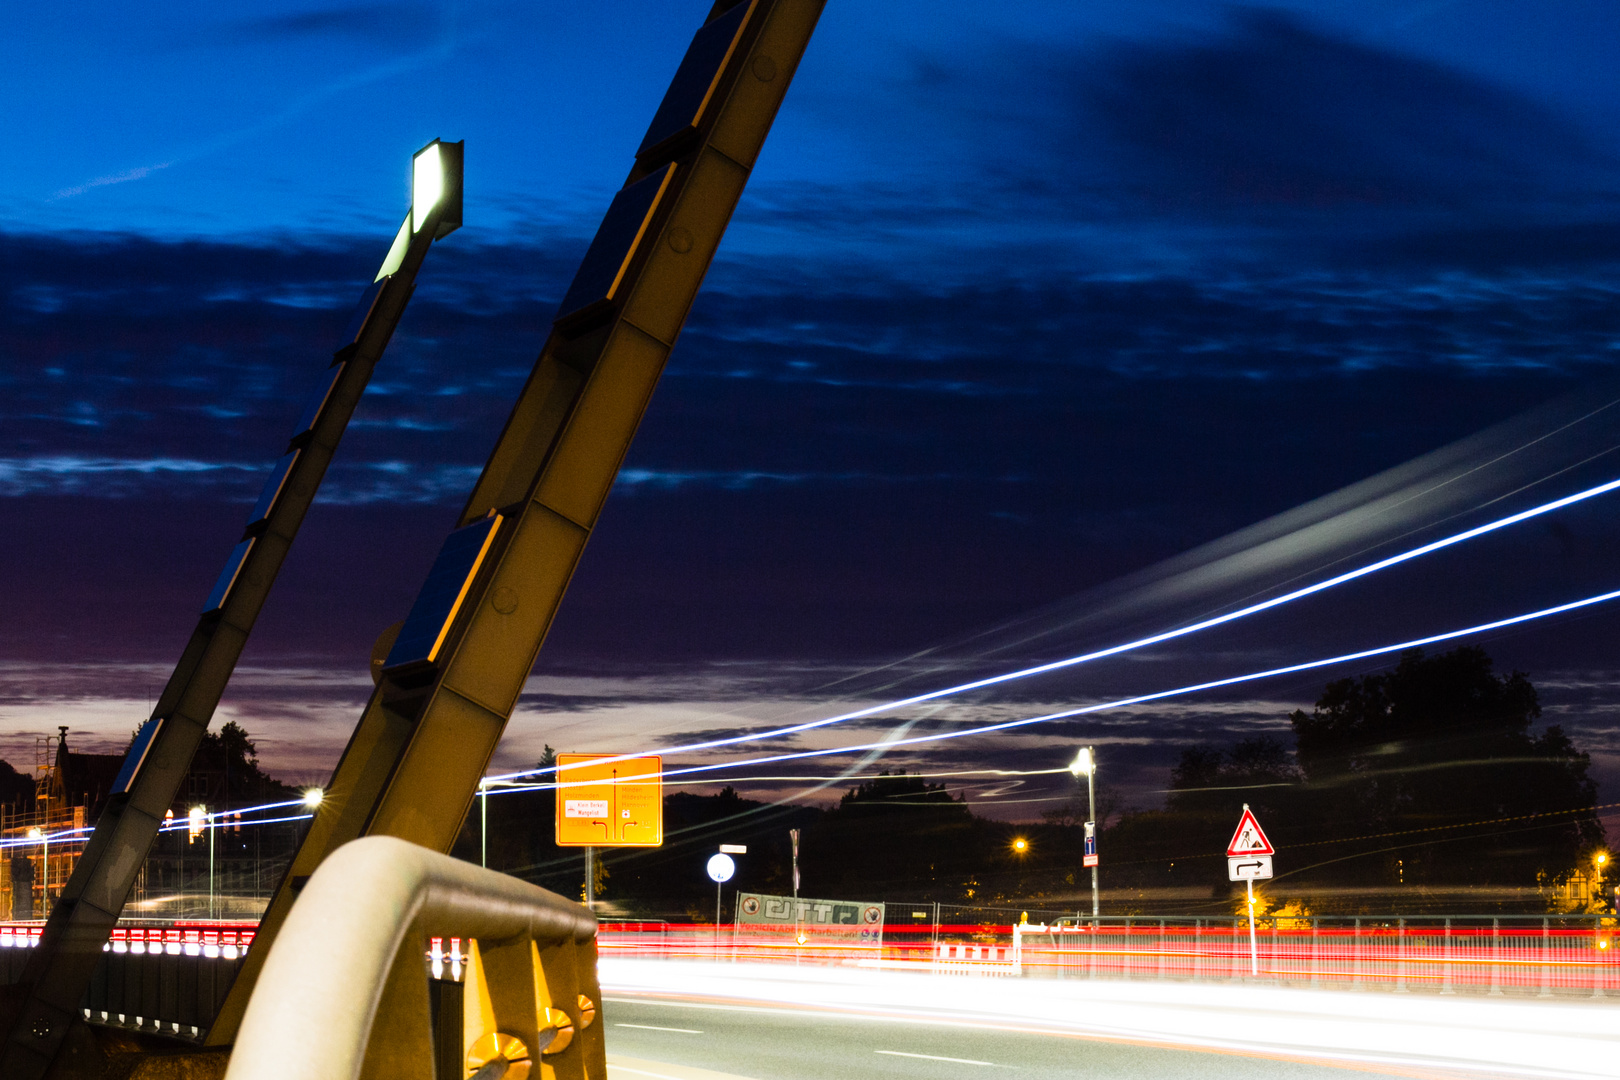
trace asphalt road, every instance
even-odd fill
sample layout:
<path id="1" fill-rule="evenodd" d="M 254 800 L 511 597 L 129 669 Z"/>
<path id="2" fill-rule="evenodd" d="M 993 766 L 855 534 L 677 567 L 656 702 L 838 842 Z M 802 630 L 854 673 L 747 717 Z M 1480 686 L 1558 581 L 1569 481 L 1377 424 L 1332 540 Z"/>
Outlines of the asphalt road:
<path id="1" fill-rule="evenodd" d="M 933 1022 L 784 1006 L 722 1004 L 693 998 L 643 997 L 610 992 L 605 997 L 604 1019 L 611 1080 L 705 1080 L 706 1071 L 759 1080 L 849 1080 L 860 1076 L 889 1080 L 987 1080 L 1004 1072 L 1031 1080 L 1091 1078 L 1119 1080 L 1178 1077 L 1241 1080 L 1292 1080 L 1315 1077 L 1345 1080 L 1353 1073 L 1435 1077 L 1436 1070 L 1370 1069 L 1365 1062 L 1349 1067 L 1284 1057 L 1225 1051 L 1208 1051 L 1019 1028 L 1015 1025 L 952 1020 Z"/>

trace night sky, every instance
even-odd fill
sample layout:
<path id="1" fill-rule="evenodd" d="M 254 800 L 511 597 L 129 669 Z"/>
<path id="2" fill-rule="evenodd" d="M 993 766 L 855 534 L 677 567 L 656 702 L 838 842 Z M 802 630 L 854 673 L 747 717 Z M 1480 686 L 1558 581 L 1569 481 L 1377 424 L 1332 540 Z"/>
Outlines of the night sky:
<path id="1" fill-rule="evenodd" d="M 1556 424 L 1518 420 L 1485 445 L 1521 447 L 1450 502 L 1426 496 L 1363 535 L 1349 527 L 1315 551 L 1279 543 L 1263 563 L 1192 586 L 1155 565 L 1555 400 L 1565 417 L 1614 398 L 1620 256 L 1620 7 L 1602 2 L 1327 0 L 1251 8 L 1172 0 L 1005 5 L 831 0 L 579 571 L 496 764 L 521 769 L 542 749 L 625 752 L 818 716 L 1162 628 L 1619 475 L 1620 415 L 1523 447 Z M 333 765 L 370 688 L 365 662 L 377 633 L 403 616 L 542 343 L 553 311 L 707 3 L 507 4 L 160 3 L 32 5 L 8 13 L 8 146 L 0 193 L 0 757 L 31 766 L 35 738 L 67 723 L 81 749 L 119 750 L 160 689 L 271 462 L 406 208 L 409 154 L 433 137 L 466 140 L 466 226 L 436 247 L 219 712 L 254 735 L 271 772 L 319 782 Z M 1620 494 L 1224 631 L 1007 689 L 791 740 L 799 748 L 939 731 L 1396 642 L 1619 588 Z M 791 775 L 832 778 L 853 768 L 1054 770 L 1092 741 L 1116 800 L 1151 806 L 1180 747 L 1281 729 L 1330 679 L 1379 669 L 1370 661 L 992 737 L 793 764 Z M 1529 671 L 1546 712 L 1592 751 L 1606 801 L 1620 801 L 1619 606 L 1480 638 L 1502 668 Z M 1073 790 L 1062 776 L 948 778 L 982 813 L 1030 819 Z M 758 796 L 811 788 L 717 775 Z"/>

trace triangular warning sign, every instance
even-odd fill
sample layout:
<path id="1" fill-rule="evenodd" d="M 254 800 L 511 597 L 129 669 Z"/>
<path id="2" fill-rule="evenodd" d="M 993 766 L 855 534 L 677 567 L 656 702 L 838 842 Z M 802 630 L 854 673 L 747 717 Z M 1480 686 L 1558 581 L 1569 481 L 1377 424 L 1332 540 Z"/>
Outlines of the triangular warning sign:
<path id="1" fill-rule="evenodd" d="M 1228 857 L 1255 855 L 1275 855 L 1274 849 L 1260 827 L 1253 813 L 1245 803 L 1243 814 L 1227 849 Z"/>

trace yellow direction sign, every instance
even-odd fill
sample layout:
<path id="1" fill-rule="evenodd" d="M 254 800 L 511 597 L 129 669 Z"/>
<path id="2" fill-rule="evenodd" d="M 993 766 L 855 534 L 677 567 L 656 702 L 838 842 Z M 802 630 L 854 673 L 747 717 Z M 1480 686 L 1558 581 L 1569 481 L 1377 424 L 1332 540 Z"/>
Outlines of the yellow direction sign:
<path id="1" fill-rule="evenodd" d="M 621 846 L 662 846 L 662 811 L 661 756 L 618 758 L 611 754 L 557 754 L 556 843 L 560 846 L 614 847 Z"/>

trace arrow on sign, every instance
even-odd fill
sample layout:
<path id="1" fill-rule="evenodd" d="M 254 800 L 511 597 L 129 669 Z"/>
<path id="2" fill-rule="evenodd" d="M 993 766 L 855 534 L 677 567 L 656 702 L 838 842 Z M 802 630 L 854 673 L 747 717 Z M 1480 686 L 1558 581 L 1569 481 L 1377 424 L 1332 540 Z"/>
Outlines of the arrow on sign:
<path id="1" fill-rule="evenodd" d="M 1266 837 L 1248 805 L 1244 803 L 1243 814 L 1226 852 L 1229 857 L 1275 854 L 1275 850 Z"/>
<path id="2" fill-rule="evenodd" d="M 1273 877 L 1272 856 L 1254 856 L 1252 857 L 1234 857 L 1228 859 L 1229 881 L 1269 879 Z"/>

